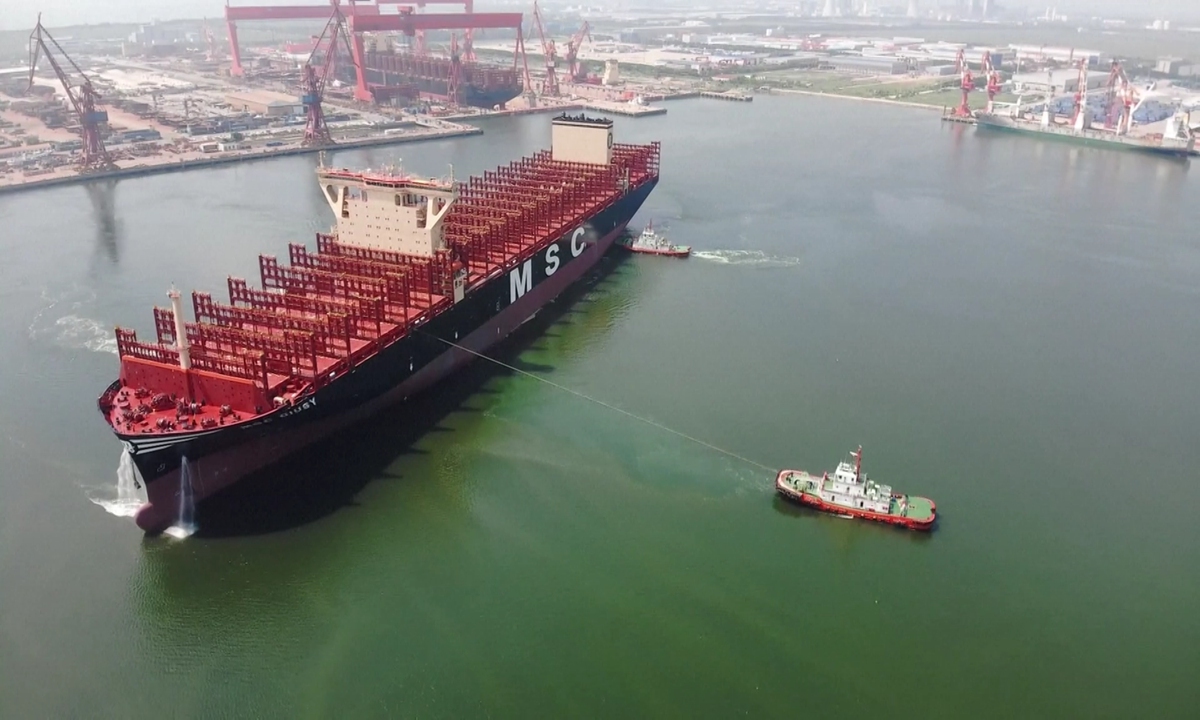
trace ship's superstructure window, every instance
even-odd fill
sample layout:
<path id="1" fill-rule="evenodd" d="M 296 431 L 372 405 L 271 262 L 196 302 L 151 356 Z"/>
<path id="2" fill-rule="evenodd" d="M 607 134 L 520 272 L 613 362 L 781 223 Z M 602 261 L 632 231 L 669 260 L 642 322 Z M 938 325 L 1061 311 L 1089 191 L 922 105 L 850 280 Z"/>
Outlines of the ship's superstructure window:
<path id="1" fill-rule="evenodd" d="M 327 194 L 331 207 L 341 211 L 336 231 L 340 242 L 349 245 L 396 252 L 417 257 L 431 257 L 444 248 L 443 221 L 457 198 L 458 189 L 456 183 L 433 180 L 423 180 L 401 175 L 379 175 L 329 170 L 326 175 L 343 183 L 338 195 Z M 393 198 L 391 204 L 386 201 L 388 194 Z M 375 202 L 370 201 L 371 195 L 376 195 Z"/>

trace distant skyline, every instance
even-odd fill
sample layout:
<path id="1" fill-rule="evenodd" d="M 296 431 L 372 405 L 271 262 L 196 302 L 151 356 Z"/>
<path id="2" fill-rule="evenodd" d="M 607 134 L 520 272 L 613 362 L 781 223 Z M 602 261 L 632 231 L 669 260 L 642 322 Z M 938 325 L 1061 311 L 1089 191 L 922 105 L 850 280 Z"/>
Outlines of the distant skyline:
<path id="1" fill-rule="evenodd" d="M 202 17 L 219 18 L 223 15 L 224 0 L 29 0 L 0 0 L 0 30 L 20 30 L 32 27 L 40 10 L 48 27 L 109 22 L 127 23 Z M 1031 11 L 1039 12 L 1046 7 L 1056 7 L 1061 14 L 1084 16 L 1115 14 L 1186 21 L 1200 21 L 1200 3 L 1195 0 L 997 0 L 1003 5 L 1010 7 L 1028 7 Z M 653 5 L 647 1 L 616 0 L 588 2 L 581 0 L 582 4 L 624 6 Z M 248 5 L 280 3 L 284 0 L 234 0 L 234 4 Z M 950 6 L 949 0 L 919 0 L 922 9 L 930 9 L 939 4 Z M 323 4 L 318 0 L 286 0 L 295 4 Z M 707 6 L 720 5 L 719 0 L 702 0 L 697 3 Z M 904 0 L 878 0 L 883 4 L 904 4 Z M 482 5 L 490 4 L 483 0 Z"/>

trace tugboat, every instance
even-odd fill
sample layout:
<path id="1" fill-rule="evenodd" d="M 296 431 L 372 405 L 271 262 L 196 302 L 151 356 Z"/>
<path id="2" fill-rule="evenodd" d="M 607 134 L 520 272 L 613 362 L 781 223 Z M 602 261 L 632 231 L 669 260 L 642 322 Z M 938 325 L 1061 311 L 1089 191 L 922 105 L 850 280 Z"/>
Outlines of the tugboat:
<path id="1" fill-rule="evenodd" d="M 690 246 L 682 245 L 675 245 L 669 242 L 665 235 L 660 235 L 654 229 L 651 221 L 637 238 L 627 237 L 617 241 L 621 246 L 633 252 L 667 256 L 672 257 L 687 257 L 691 250 Z"/>
<path id="2" fill-rule="evenodd" d="M 801 470 L 781 470 L 776 479 L 776 491 L 784 497 L 819 510 L 844 516 L 883 522 L 923 531 L 931 530 L 936 517 L 936 504 L 930 499 L 893 492 L 891 487 L 873 482 L 861 469 L 862 449 L 860 445 L 858 450 L 850 453 L 853 463 L 841 461 L 831 478 L 826 471 L 819 478 Z"/>

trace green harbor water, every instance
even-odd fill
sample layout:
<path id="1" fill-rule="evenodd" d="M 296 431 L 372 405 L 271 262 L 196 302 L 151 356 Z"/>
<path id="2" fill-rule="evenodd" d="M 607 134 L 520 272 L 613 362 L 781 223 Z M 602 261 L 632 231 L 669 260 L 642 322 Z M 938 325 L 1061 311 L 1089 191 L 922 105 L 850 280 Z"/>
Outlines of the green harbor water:
<path id="1" fill-rule="evenodd" d="M 774 468 L 828 470 L 860 443 L 871 478 L 937 502 L 940 523 L 931 535 L 812 513 L 774 498 L 772 472 L 658 430 L 521 374 L 477 365 L 420 400 L 304 453 L 243 493 L 201 509 L 199 534 L 186 539 L 144 538 L 129 519 L 109 513 L 121 448 L 95 411 L 95 399 L 117 373 L 113 324 L 153 335 L 151 310 L 171 284 L 223 294 L 227 274 L 256 277 L 258 252 L 281 255 L 331 222 L 312 175 L 315 158 L 302 157 L 1 197 L 0 331 L 0 718 L 265 717 L 697 717 L 1194 718 L 1200 705 L 1200 377 L 1200 178 L 1188 163 L 939 124 L 935 113 L 831 99 L 758 96 L 752 104 L 682 100 L 661 117 L 617 120 L 618 141 L 663 142 L 662 181 L 639 216 L 695 250 L 690 260 L 615 256 L 567 301 L 545 311 L 496 354 L 524 370 Z M 478 173 L 548 144 L 548 116 L 489 121 L 482 137 L 334 154 L 333 163 L 377 166 L 398 158 L 420 174 Z"/>

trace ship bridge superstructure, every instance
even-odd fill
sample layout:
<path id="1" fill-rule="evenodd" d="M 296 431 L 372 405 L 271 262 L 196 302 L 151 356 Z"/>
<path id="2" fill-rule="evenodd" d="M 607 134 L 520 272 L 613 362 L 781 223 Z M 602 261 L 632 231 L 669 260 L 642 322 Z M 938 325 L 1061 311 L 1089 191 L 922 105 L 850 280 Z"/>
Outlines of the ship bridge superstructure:
<path id="1" fill-rule="evenodd" d="M 452 206 L 458 198 L 458 187 L 454 180 L 420 179 L 392 171 L 380 172 L 323 169 L 318 170 L 318 179 L 325 197 L 336 219 L 335 232 L 339 242 L 344 245 L 430 259 L 446 248 L 444 222 Z"/>
<path id="2" fill-rule="evenodd" d="M 862 451 L 860 447 L 850 455 L 853 462 L 843 461 L 839 463 L 832 477 L 825 473 L 818 492 L 825 501 L 841 506 L 869 510 L 876 512 L 888 512 L 892 499 L 892 486 L 878 484 L 870 480 L 867 474 L 861 470 Z"/>

